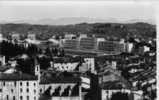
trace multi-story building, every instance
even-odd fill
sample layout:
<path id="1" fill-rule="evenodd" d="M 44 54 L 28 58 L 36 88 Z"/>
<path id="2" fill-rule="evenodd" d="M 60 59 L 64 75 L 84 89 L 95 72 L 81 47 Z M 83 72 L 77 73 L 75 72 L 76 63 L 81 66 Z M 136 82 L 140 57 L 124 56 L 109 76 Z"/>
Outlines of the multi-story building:
<path id="1" fill-rule="evenodd" d="M 76 39 L 73 39 L 69 40 L 65 40 L 64 45 L 63 43 L 64 48 L 69 49 L 77 49 L 79 45 L 79 41 Z"/>
<path id="2" fill-rule="evenodd" d="M 96 73 L 95 66 L 95 58 L 91 57 L 84 57 L 84 61 L 80 67 L 79 66 L 79 71 L 82 72 L 91 71 L 89 72 Z"/>
<path id="3" fill-rule="evenodd" d="M 16 33 L 13 33 L 11 36 L 12 40 L 20 40 L 20 34 Z"/>
<path id="4" fill-rule="evenodd" d="M 97 43 L 96 38 L 88 37 L 86 38 L 81 38 L 80 43 L 80 49 L 83 50 L 95 50 L 97 46 Z"/>
<path id="5" fill-rule="evenodd" d="M 73 63 L 69 62 L 65 63 L 64 62 L 62 63 L 53 63 L 53 69 L 56 69 L 58 71 L 69 71 L 67 72 L 71 71 L 75 71 L 75 70 L 77 67 L 79 63 L 80 62 L 71 62 Z"/>
<path id="6" fill-rule="evenodd" d="M 40 69 L 38 65 L 36 66 L 35 67 L 35 75 L 31 75 L 19 72 L 7 73 L 0 73 L 0 100 L 38 100 L 39 96 L 39 88 L 38 90 L 39 85 L 40 73 Z"/>
<path id="7" fill-rule="evenodd" d="M 36 40 L 36 35 L 35 34 L 31 34 L 31 33 L 27 35 L 27 38 L 31 40 Z"/>
<path id="8" fill-rule="evenodd" d="M 98 45 L 98 50 L 106 53 L 115 54 L 113 53 L 117 54 L 115 53 L 120 53 L 125 51 L 125 44 L 123 43 L 121 43 L 113 41 L 106 41 L 104 42 L 99 42 Z"/>
<path id="9" fill-rule="evenodd" d="M 78 38 L 79 38 L 79 40 L 82 38 L 87 38 L 87 34 L 80 34 Z"/>
<path id="10" fill-rule="evenodd" d="M 38 100 L 38 78 L 35 76 L 27 75 L 29 74 L 15 73 L 7 74 L 1 73 L 0 76 L 0 96 L 1 100 Z"/>
<path id="11" fill-rule="evenodd" d="M 50 100 L 81 100 L 81 85 L 79 84 L 81 81 L 81 79 L 76 77 L 68 77 L 66 76 L 62 77 L 58 76 L 60 77 L 52 76 L 55 78 L 49 77 L 45 77 L 45 76 L 42 78 L 41 79 L 39 87 L 39 90 L 40 98 L 45 98 L 43 99 L 47 98 L 44 96 L 46 95 L 52 99 Z"/>
<path id="12" fill-rule="evenodd" d="M 65 34 L 64 38 L 67 39 L 71 39 L 77 36 L 74 34 Z"/>
<path id="13" fill-rule="evenodd" d="M 114 94 L 115 95 L 117 93 L 124 97 L 126 96 L 129 97 L 131 93 L 130 86 L 130 84 L 122 77 L 120 72 L 112 68 L 111 69 L 111 65 L 110 67 L 106 67 L 103 71 L 99 73 L 99 84 L 101 87 L 101 100 L 111 100 Z"/>
<path id="14" fill-rule="evenodd" d="M 133 51 L 134 45 L 135 44 L 131 43 L 127 42 L 125 46 L 126 48 L 126 52 L 131 53 Z"/>

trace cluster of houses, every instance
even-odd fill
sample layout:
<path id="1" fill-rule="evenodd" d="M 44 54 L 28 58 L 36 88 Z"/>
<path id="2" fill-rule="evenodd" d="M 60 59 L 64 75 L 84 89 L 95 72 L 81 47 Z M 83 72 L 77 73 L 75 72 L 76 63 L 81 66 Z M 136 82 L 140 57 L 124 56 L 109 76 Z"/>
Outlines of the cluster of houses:
<path id="1" fill-rule="evenodd" d="M 124 42 L 120 41 L 120 43 L 107 41 L 104 39 L 91 38 L 84 35 L 83 36 L 80 41 L 76 41 L 77 38 L 73 35 L 66 35 L 64 39 L 58 40 L 54 38 L 44 41 L 36 40 L 35 34 L 28 34 L 28 38 L 23 41 L 19 39 L 19 34 L 13 34 L 10 40 L 4 38 L 0 34 L 0 40 L 9 41 L 14 44 L 23 45 L 27 48 L 29 44 L 34 44 L 41 48 L 41 44 L 49 42 L 50 43 L 46 45 L 54 44 L 50 46 L 48 46 L 53 48 L 57 46 L 62 47 L 67 50 L 78 50 L 78 44 L 83 48 L 79 50 L 87 51 L 91 52 L 91 50 L 96 51 L 97 55 L 87 55 L 85 51 L 83 55 L 78 54 L 60 57 L 56 56 L 50 56 L 52 57 L 49 61 L 49 67 L 46 69 L 41 69 L 42 65 L 35 59 L 33 70 L 32 74 L 21 72 L 23 71 L 18 70 L 17 65 L 16 59 L 12 60 L 10 59 L 6 61 L 5 55 L 0 55 L 0 96 L 1 100 L 64 100 L 85 100 L 89 99 L 90 95 L 98 97 L 102 100 L 113 100 L 117 95 L 127 99 L 123 100 L 142 100 L 146 98 L 148 100 L 155 100 L 156 86 L 156 52 L 155 48 L 154 40 L 151 40 L 146 43 L 137 39 L 130 41 Z M 98 49 L 92 44 L 97 43 L 100 48 L 101 48 L 99 56 L 98 54 Z M 18 56 L 21 60 L 27 58 L 26 54 Z M 95 83 L 98 87 L 99 86 L 97 90 L 94 86 Z M 119 50 L 117 54 L 113 52 Z M 97 77 L 92 79 L 92 75 Z M 97 40 L 101 42 L 99 44 Z M 106 49 L 105 46 L 109 46 Z M 110 51 L 106 52 L 102 50 Z M 101 51 L 103 52 L 101 56 Z M 111 55 L 108 53 L 111 52 Z M 151 93 L 154 92 L 154 95 Z M 76 60 L 76 58 L 80 58 Z M 100 47 L 103 46 L 104 48 Z"/>

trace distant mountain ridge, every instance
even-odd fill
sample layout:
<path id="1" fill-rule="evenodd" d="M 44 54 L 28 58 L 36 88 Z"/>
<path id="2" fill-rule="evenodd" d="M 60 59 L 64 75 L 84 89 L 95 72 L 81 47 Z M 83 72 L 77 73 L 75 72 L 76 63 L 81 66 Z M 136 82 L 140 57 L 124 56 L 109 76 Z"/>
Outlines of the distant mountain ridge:
<path id="1" fill-rule="evenodd" d="M 115 19 L 116 18 L 111 18 L 103 19 L 97 18 L 81 17 L 63 17 L 65 18 L 53 19 L 49 18 L 34 20 L 30 19 L 22 20 L 6 21 L 0 21 L 0 23 L 4 24 L 9 23 L 13 23 L 17 24 L 24 23 L 33 24 L 48 25 L 67 25 L 72 24 L 87 23 L 132 23 L 141 22 L 145 22 L 151 24 L 155 24 L 155 21 L 152 19 L 141 20 L 141 19 L 126 20 L 124 21 L 123 19 L 123 21 Z"/>
<path id="2" fill-rule="evenodd" d="M 0 24 L 1 31 L 4 36 L 8 36 L 10 34 L 14 33 L 18 33 L 24 36 L 24 37 L 27 36 L 28 32 L 32 32 L 32 33 L 36 34 L 37 38 L 43 40 L 44 40 L 48 39 L 54 35 L 63 35 L 66 33 L 71 33 L 76 34 L 80 33 L 89 34 L 93 34 L 107 38 L 108 37 L 116 37 L 123 38 L 127 36 L 128 34 L 133 36 L 135 35 L 139 37 L 150 38 L 148 37 L 156 38 L 156 25 L 149 24 L 144 22 L 130 23 L 103 23 L 105 22 L 99 23 L 101 22 L 95 23 L 88 23 L 85 22 L 77 24 L 61 25 L 46 25 L 32 24 L 24 23 L 16 24 L 14 23 Z"/>

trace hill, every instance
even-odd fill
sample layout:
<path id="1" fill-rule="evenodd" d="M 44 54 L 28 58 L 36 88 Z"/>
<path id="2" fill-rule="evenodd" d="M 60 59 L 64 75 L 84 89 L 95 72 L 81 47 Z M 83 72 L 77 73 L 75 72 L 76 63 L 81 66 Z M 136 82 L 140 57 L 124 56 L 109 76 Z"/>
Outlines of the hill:
<path id="1" fill-rule="evenodd" d="M 139 37 L 143 37 L 145 38 L 150 37 L 155 38 L 156 36 L 156 27 L 157 26 L 153 25 L 146 23 L 140 22 L 136 23 L 126 23 L 128 24 L 122 23 L 90 23 L 92 24 L 87 23 L 83 23 L 71 25 L 39 25 L 23 23 L 19 24 L 7 23 L 9 24 L 0 24 L 0 26 L 2 30 L 2 34 L 5 36 L 14 33 L 12 32 L 19 33 L 23 36 L 26 36 L 28 32 L 32 32 L 36 34 L 38 39 L 47 39 L 51 37 L 53 35 L 62 35 L 66 33 L 71 33 L 76 34 L 81 33 L 90 34 L 94 34 L 99 36 L 110 37 L 125 37 L 129 34 L 130 35 L 135 35 Z"/>

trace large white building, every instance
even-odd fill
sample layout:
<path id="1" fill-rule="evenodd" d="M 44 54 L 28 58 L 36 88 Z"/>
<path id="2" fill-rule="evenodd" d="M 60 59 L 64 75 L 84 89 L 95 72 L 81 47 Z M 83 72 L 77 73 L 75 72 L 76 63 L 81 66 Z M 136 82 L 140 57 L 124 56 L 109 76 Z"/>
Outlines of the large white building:
<path id="1" fill-rule="evenodd" d="M 19 41 L 17 40 L 20 40 L 20 34 L 16 33 L 13 33 L 11 36 L 11 37 L 13 41 L 15 40 Z"/>
<path id="2" fill-rule="evenodd" d="M 38 65 L 36 66 L 35 67 L 35 75 L 31 75 L 24 73 L 19 72 L 7 73 L 0 73 L 0 100 L 38 100 L 39 96 L 39 85 L 40 73 L 40 69 Z"/>
<path id="3" fill-rule="evenodd" d="M 38 100 L 38 78 L 35 76 L 27 75 L 29 74 L 15 73 L 7 74 L 1 73 L 0 76 L 0 96 L 1 100 Z"/>
<path id="4" fill-rule="evenodd" d="M 92 73 L 96 73 L 95 66 L 95 58 L 93 57 L 84 57 L 84 61 L 81 67 L 81 71 L 82 69 L 86 69 L 87 72 L 88 70 L 92 72 Z"/>
<path id="5" fill-rule="evenodd" d="M 53 63 L 53 68 L 57 70 L 58 71 L 74 71 L 79 63 L 80 62 L 74 62 L 70 63 L 72 62 L 68 62 L 66 63 Z"/>
<path id="6" fill-rule="evenodd" d="M 32 40 L 36 40 L 36 35 L 32 33 L 29 33 L 27 36 L 28 39 Z"/>

